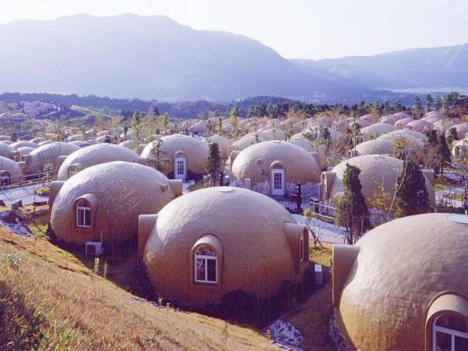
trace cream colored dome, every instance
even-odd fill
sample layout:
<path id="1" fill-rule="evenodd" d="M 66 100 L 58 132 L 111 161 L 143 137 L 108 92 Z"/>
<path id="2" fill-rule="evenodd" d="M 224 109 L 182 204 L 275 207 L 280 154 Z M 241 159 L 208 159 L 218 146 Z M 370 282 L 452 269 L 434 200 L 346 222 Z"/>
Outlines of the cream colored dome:
<path id="1" fill-rule="evenodd" d="M 241 289 L 260 298 L 265 298 L 277 292 L 285 281 L 297 282 L 307 267 L 308 260 L 295 267 L 295 257 L 286 233 L 288 225 L 299 229 L 300 237 L 304 235 L 304 226 L 297 225 L 291 214 L 275 201 L 265 196 L 252 191 L 240 188 L 223 187 L 202 189 L 187 194 L 171 202 L 158 213 L 156 224 L 151 227 L 144 251 L 144 259 L 151 282 L 160 295 L 174 299 L 186 305 L 203 306 L 207 303 L 219 304 L 227 293 Z M 191 254 L 198 243 L 206 243 L 215 248 L 220 262 L 217 284 L 207 285 L 194 283 L 193 271 L 194 267 L 190 265 Z M 290 231 L 291 239 L 299 239 Z M 145 221 L 140 219 L 140 227 Z"/>
<path id="2" fill-rule="evenodd" d="M 468 239 L 468 216 L 442 213 L 435 213 L 411 216 L 391 221 L 376 228 L 365 235 L 356 243 L 355 247 L 348 247 L 352 252 L 335 247 L 334 251 L 333 284 L 334 302 L 342 321 L 342 325 L 354 347 L 363 350 L 425 350 L 426 334 L 426 325 L 429 309 L 433 301 L 443 293 L 460 294 L 467 302 L 468 296 Z"/>
<path id="3" fill-rule="evenodd" d="M 251 146 L 240 152 L 234 161 L 232 168 L 233 175 L 242 180 L 247 178 L 251 179 L 253 183 L 262 181 L 265 175 L 269 176 L 272 165 L 276 162 L 280 162 L 285 170 L 285 181 L 295 183 L 300 182 L 304 184 L 308 182 L 320 183 L 320 168 L 317 162 L 313 156 L 301 147 L 282 141 L 269 141 L 259 143 Z"/>
<path id="4" fill-rule="evenodd" d="M 174 198 L 174 193 L 166 176 L 155 169 L 136 163 L 116 161 L 97 165 L 87 168 L 65 181 L 53 200 L 51 212 L 51 221 L 52 229 L 59 238 L 68 242 L 77 243 L 84 243 L 88 241 L 100 241 L 101 229 L 103 232 L 103 239 L 104 243 L 121 242 L 137 236 L 139 215 L 156 213 L 165 205 Z M 81 198 L 88 200 L 92 207 L 91 222 L 92 228 L 77 228 L 75 202 Z"/>
<path id="5" fill-rule="evenodd" d="M 10 144 L 10 146 L 16 149 L 20 148 L 21 147 L 26 147 L 37 148 L 38 145 L 35 143 L 34 142 L 21 140 L 22 141 L 13 142 L 15 143 Z"/>
<path id="6" fill-rule="evenodd" d="M 421 120 L 416 120 L 411 122 L 406 125 L 406 128 L 417 131 L 421 133 L 425 133 L 430 131 L 433 127 L 433 123 L 427 121 Z"/>
<path id="7" fill-rule="evenodd" d="M 102 143 L 104 144 L 98 144 L 86 147 L 78 150 L 69 155 L 64 161 L 60 167 L 57 178 L 59 180 L 65 180 L 69 178 L 69 174 L 70 166 L 74 165 L 77 167 L 76 172 L 80 171 L 91 166 L 114 161 L 120 161 L 137 162 L 140 156 L 135 152 L 123 147 L 111 144 Z"/>
<path id="8" fill-rule="evenodd" d="M 220 156 L 225 159 L 229 158 L 230 152 L 231 154 L 231 149 L 233 142 L 232 140 L 220 135 L 214 135 L 209 137 L 208 138 L 207 136 L 206 141 L 208 144 L 213 143 L 217 143 L 220 152 Z"/>
<path id="9" fill-rule="evenodd" d="M 0 156 L 5 157 L 11 159 L 13 159 L 17 152 L 17 150 L 9 145 L 3 142 L 0 142 Z"/>
<path id="10" fill-rule="evenodd" d="M 394 151 L 394 144 L 392 140 L 385 138 L 386 139 L 377 138 L 379 139 L 369 140 L 361 143 L 357 145 L 355 149 L 356 151 L 356 156 L 377 154 L 378 155 L 392 155 Z"/>
<path id="11" fill-rule="evenodd" d="M 411 117 L 406 117 L 408 118 L 403 118 L 396 121 L 394 125 L 396 128 L 401 129 L 405 128 L 408 123 L 415 121 L 415 119 Z"/>
<path id="12" fill-rule="evenodd" d="M 375 139 L 376 138 L 381 135 L 388 133 L 394 130 L 396 128 L 392 125 L 387 123 L 381 122 L 374 124 L 367 127 L 361 128 L 361 133 L 363 136 L 365 140 Z"/>
<path id="13" fill-rule="evenodd" d="M 171 176 L 174 172 L 174 162 L 176 154 L 180 152 L 184 154 L 186 158 L 187 168 L 188 171 L 194 174 L 204 174 L 205 170 L 205 166 L 209 151 L 207 144 L 203 141 L 197 138 L 178 134 L 166 136 L 161 138 L 162 142 L 161 151 L 169 160 L 165 174 Z M 148 143 L 141 153 L 141 157 L 147 159 L 153 156 L 152 155 L 153 143 Z"/>
<path id="14" fill-rule="evenodd" d="M 28 155 L 29 158 L 27 162 L 28 168 L 28 173 L 31 174 L 42 172 L 45 164 L 50 163 L 53 169 L 57 169 L 58 161 L 59 156 L 67 156 L 75 151 L 81 149 L 77 146 L 62 142 L 54 142 L 52 143 L 46 144 L 35 149 Z"/>
<path id="15" fill-rule="evenodd" d="M 461 123 L 459 124 L 454 125 L 450 128 L 455 128 L 455 131 L 456 129 L 458 139 L 464 139 L 465 137 L 468 133 L 468 123 Z"/>
<path id="16" fill-rule="evenodd" d="M 20 182 L 20 177 L 24 175 L 23 174 L 21 167 L 14 161 L 8 158 L 1 156 L 0 157 L 0 171 L 7 172 L 8 172 L 9 180 L 9 184 L 16 184 Z M 7 174 L 3 174 L 4 177 Z"/>
<path id="17" fill-rule="evenodd" d="M 344 192 L 343 179 L 347 164 L 358 167 L 361 171 L 359 177 L 362 187 L 361 191 L 368 204 L 371 197 L 377 192 L 381 192 L 382 186 L 384 192 L 393 196 L 396 182 L 403 169 L 403 161 L 394 157 L 383 155 L 364 155 L 351 158 L 342 162 L 333 168 L 334 178 L 331 184 L 327 184 L 326 197 L 332 199 Z M 431 181 L 425 176 L 426 189 L 429 196 L 429 203 L 435 207 L 435 196 Z"/>
<path id="18" fill-rule="evenodd" d="M 232 150 L 241 151 L 250 146 L 260 142 L 265 141 L 265 140 L 261 132 L 253 132 L 245 135 L 236 141 L 232 144 Z"/>

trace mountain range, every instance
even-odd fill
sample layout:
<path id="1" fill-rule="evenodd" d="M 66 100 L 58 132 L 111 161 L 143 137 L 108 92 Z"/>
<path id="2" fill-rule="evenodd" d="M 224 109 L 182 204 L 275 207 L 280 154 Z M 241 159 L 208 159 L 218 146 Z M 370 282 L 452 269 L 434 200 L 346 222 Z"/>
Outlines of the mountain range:
<path id="1" fill-rule="evenodd" d="M 87 15 L 75 15 L 47 21 L 21 20 L 0 25 L 0 41 L 2 48 L 0 56 L 0 92 L 48 92 L 168 101 L 196 100 L 227 101 L 260 95 L 279 96 L 311 102 L 349 102 L 364 99 L 384 99 L 401 97 L 400 91 L 418 90 L 435 91 L 451 89 L 468 90 L 468 44 L 454 47 L 410 50 L 366 57 L 352 57 L 330 60 L 287 60 L 272 49 L 247 37 L 226 32 L 194 30 L 163 16 L 122 15 L 110 17 L 98 17 Z"/>

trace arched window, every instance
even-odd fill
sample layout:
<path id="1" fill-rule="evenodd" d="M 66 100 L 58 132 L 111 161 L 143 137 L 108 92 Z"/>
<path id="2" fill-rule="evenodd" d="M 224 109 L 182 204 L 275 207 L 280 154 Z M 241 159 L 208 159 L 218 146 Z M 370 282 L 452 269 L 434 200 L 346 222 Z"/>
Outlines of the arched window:
<path id="1" fill-rule="evenodd" d="M 194 255 L 194 272 L 195 282 L 199 283 L 218 284 L 217 263 L 217 255 L 215 250 L 211 246 L 207 245 L 201 245 L 196 251 Z"/>
<path id="2" fill-rule="evenodd" d="M 455 351 L 468 350 L 468 319 L 456 314 L 442 314 L 434 320 L 433 333 L 433 351 Z"/>
<path id="3" fill-rule="evenodd" d="M 81 199 L 76 202 L 76 226 L 79 227 L 90 228 L 91 226 L 91 207 L 89 203 L 86 199 Z"/>

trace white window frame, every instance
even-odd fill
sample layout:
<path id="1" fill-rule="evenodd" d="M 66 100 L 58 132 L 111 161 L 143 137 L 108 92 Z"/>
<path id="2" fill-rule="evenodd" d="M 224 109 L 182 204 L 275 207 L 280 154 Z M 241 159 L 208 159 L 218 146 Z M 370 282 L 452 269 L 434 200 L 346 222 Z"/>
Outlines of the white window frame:
<path id="1" fill-rule="evenodd" d="M 437 342 L 436 344 L 437 338 L 437 332 L 441 332 L 450 335 L 451 339 L 451 351 L 456 351 L 455 346 L 455 337 L 459 337 L 463 338 L 468 339 L 468 333 L 465 333 L 460 331 L 439 326 L 436 325 L 438 318 L 434 321 L 433 328 L 432 350 L 437 351 Z"/>
<path id="2" fill-rule="evenodd" d="M 76 208 L 76 226 L 79 228 L 91 228 L 91 208 L 88 202 L 84 199 L 80 199 L 77 203 Z M 87 206 L 81 205 L 83 203 L 87 204 Z M 83 221 L 81 222 L 80 218 L 81 219 L 82 217 Z M 80 216 L 80 213 L 82 213 L 82 216 Z"/>
<path id="3" fill-rule="evenodd" d="M 218 256 L 215 249 L 208 245 L 203 245 L 198 247 L 194 255 L 194 280 L 196 283 L 213 284 L 218 284 Z M 205 275 L 204 279 L 198 279 L 197 270 L 198 266 L 197 263 L 199 260 L 204 263 L 205 269 L 204 275 Z M 208 267 L 208 261 L 214 261 L 215 271 L 215 280 L 209 280 Z M 199 250 L 205 246 L 209 247 L 214 253 L 215 251 L 215 256 L 198 254 Z"/>
<path id="4" fill-rule="evenodd" d="M 178 153 L 174 160 L 174 178 L 177 179 L 181 179 L 185 180 L 187 176 L 187 159 L 185 155 L 181 153 L 179 155 Z M 182 173 L 178 172 L 182 169 Z M 178 166 L 181 165 L 181 167 Z"/>
<path id="5" fill-rule="evenodd" d="M 283 168 L 272 168 L 271 171 L 272 182 L 271 187 L 272 191 L 272 195 L 276 195 L 283 196 L 285 193 L 285 173 Z M 276 185 L 280 185 L 280 188 L 276 187 Z M 276 181 L 279 180 L 278 182 Z"/>

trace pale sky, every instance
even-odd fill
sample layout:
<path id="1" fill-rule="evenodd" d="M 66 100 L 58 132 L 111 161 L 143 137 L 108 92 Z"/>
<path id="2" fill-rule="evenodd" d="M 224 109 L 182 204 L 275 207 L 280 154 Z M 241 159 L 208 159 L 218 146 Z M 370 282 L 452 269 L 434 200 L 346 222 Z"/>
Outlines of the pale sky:
<path id="1" fill-rule="evenodd" d="M 306 58 L 311 59 L 332 58 L 356 55 L 369 55 L 410 48 L 446 46 L 468 43 L 468 0 L 0 0 L 0 24 L 19 19 L 52 19 L 64 16 L 83 13 L 104 16 L 131 13 L 143 15 L 165 15 L 180 23 L 196 29 L 229 31 L 257 40 L 272 48 L 285 58 Z"/>

